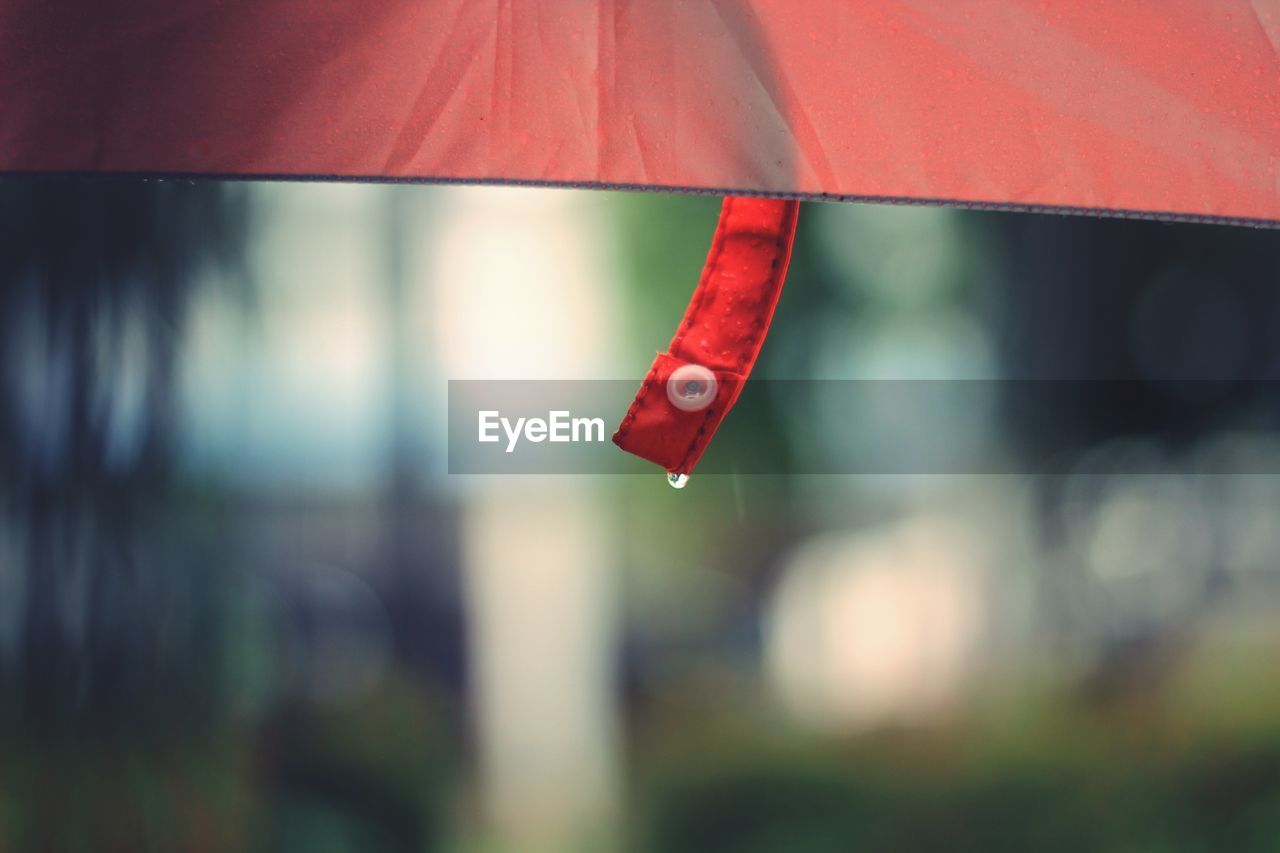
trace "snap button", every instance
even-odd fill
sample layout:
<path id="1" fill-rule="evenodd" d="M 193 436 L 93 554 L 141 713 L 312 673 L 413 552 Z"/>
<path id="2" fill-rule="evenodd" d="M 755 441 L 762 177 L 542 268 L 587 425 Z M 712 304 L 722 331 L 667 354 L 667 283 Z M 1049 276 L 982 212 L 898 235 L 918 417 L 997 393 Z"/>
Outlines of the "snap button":
<path id="1" fill-rule="evenodd" d="M 670 401 L 677 409 L 690 412 L 700 411 L 711 405 L 717 395 L 717 382 L 713 373 L 708 369 L 699 365 L 686 364 L 676 369 L 670 376 L 667 383 L 667 394 Z"/>

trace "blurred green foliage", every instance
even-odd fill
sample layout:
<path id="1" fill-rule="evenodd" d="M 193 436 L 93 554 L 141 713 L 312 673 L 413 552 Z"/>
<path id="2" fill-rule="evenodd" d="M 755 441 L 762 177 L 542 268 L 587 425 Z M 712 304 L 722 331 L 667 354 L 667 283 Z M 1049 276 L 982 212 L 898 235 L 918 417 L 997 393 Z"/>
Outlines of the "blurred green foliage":
<path id="1" fill-rule="evenodd" d="M 55 740 L 9 736 L 0 743 L 0 851 L 274 851 L 416 851 L 438 849 L 450 828 L 447 788 L 456 777 L 457 751 L 443 700 L 413 681 L 394 677 L 354 704 L 328 711 L 287 707 L 255 724 L 225 722 L 218 726 L 171 727 L 167 735 L 112 737 L 64 734 Z"/>
<path id="2" fill-rule="evenodd" d="M 723 701 L 655 723 L 636 744 L 643 768 L 637 798 L 637 847 L 665 853 L 713 850 L 780 852 L 955 850 L 996 851 L 1271 851 L 1280 843 L 1280 726 L 1263 735 L 1188 727 L 1154 707 L 1135 715 L 1131 709 L 1090 707 L 1058 696 L 1021 725 L 995 725 L 979 717 L 923 729 L 831 738 L 803 737 L 778 726 L 765 715 L 741 714 L 727 721 Z"/>
<path id="3" fill-rule="evenodd" d="M 1105 700 L 1053 690 L 984 698 L 973 707 L 930 728 L 828 737 L 799 733 L 790 721 L 759 707 L 763 685 L 721 687 L 721 668 L 759 675 L 759 639 L 735 633 L 759 624 L 759 606 L 785 551 L 828 523 L 790 480 L 702 475 L 674 498 L 658 471 L 616 487 L 623 607 L 636 607 L 638 586 L 652 597 L 622 633 L 627 644 L 666 643 L 661 655 L 639 652 L 623 702 L 630 741 L 625 764 L 632 804 L 622 845 L 656 851 L 1036 850 L 1195 851 L 1280 849 L 1280 691 L 1265 666 L 1276 649 L 1215 657 L 1209 666 L 1158 690 Z M 286 696 L 270 663 L 268 626 L 239 618 L 229 602 L 239 578 L 222 564 L 233 521 L 223 493 L 176 498 L 162 452 L 132 473 L 166 476 L 125 502 L 99 459 L 86 451 L 71 482 L 90 482 L 112 537 L 86 537 L 85 551 L 134 598 L 154 598 L 156 619 L 124 619 L 138 634 L 138 690 L 104 665 L 86 702 L 79 649 L 59 651 L 51 703 L 34 707 L 0 737 L 0 850 L 406 851 L 448 849 L 467 830 L 452 807 L 470 787 L 458 695 L 444 695 L 398 659 L 370 693 L 334 708 Z M 621 270 L 628 285 L 624 352 L 638 382 L 656 350 L 666 347 L 697 281 L 721 201 L 716 197 L 615 193 Z M 863 312 L 906 310 L 891 299 L 875 308 L 875 232 L 859 226 L 862 207 L 810 205 L 801 220 L 830 218 L 848 233 L 857 262 L 841 267 L 813 228 L 803 228 L 762 366 L 767 379 L 810 376 L 826 342 L 850 339 Z M 796 407 L 779 383 L 745 394 L 712 450 L 728 459 L 790 454 L 813 437 L 787 411 Z M 966 300 L 987 311 L 984 262 L 998 233 L 991 218 L 969 217 L 926 253 L 939 304 Z M 148 318 L 165 354 L 177 336 L 168 325 L 196 280 L 177 255 L 154 261 L 167 298 Z M 158 230 L 175 246 L 173 229 L 195 231 L 218 198 L 183 186 L 164 186 L 150 195 L 179 197 L 191 215 L 172 221 L 158 205 L 130 227 Z M 99 295 L 91 277 L 67 273 L 57 306 L 76 323 L 87 323 Z M 832 502 L 844 529 L 873 521 L 876 508 L 842 493 Z M 114 186 L 103 186 L 100 243 L 122 246 Z M 79 529 L 57 512 L 40 533 L 52 554 Z M 243 226 L 234 204 L 214 219 L 228 236 Z M 26 195 L 0 211 L 15 220 L 29 218 Z M 120 718 L 92 730 L 83 707 Z M 0 697 L 0 710 L 18 720 L 16 693 Z M 48 726 L 49 706 L 66 713 L 65 725 Z M 906 228 L 904 217 L 885 216 L 886 228 Z M 252 715 L 236 708 L 246 696 L 256 702 Z M 646 683 L 644 667 L 668 667 Z M 85 433 L 85 446 L 97 452 L 99 437 Z M 117 276 L 119 287 L 142 287 L 132 278 Z M 18 471 L 17 454 L 0 471 Z"/>
<path id="4" fill-rule="evenodd" d="M 625 355 L 639 360 L 636 365 L 637 379 L 642 378 L 656 351 L 663 350 L 673 335 L 698 280 L 717 220 L 721 199 L 713 196 L 639 193 L 618 193 L 613 196 L 617 206 L 617 231 L 619 238 L 619 267 L 628 285 L 626 315 L 630 319 Z"/>

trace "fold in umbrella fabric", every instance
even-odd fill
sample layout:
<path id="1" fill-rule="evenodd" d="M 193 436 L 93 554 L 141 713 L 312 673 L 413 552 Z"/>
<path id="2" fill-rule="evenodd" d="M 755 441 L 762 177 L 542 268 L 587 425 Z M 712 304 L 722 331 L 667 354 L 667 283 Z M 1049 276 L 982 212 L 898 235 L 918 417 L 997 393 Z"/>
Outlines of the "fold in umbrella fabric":
<path id="1" fill-rule="evenodd" d="M 137 0 L 101 4 L 0 0 L 0 171 L 468 181 L 690 189 L 729 194 L 924 202 L 1271 224 L 1280 220 L 1280 5 L 1273 0 L 1136 0 L 1101 5 L 1067 0 L 496 0 L 387 0 L 371 3 L 312 0 Z"/>

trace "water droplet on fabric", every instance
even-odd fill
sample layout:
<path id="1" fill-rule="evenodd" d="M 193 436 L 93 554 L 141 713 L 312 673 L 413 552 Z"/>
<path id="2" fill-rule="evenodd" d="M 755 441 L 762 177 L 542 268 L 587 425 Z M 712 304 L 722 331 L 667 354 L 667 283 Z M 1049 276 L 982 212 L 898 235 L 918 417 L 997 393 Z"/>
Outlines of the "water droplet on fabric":
<path id="1" fill-rule="evenodd" d="M 689 475 L 680 473 L 669 472 L 667 475 L 668 482 L 671 487 L 678 490 L 684 488 L 687 484 L 689 480 Z"/>

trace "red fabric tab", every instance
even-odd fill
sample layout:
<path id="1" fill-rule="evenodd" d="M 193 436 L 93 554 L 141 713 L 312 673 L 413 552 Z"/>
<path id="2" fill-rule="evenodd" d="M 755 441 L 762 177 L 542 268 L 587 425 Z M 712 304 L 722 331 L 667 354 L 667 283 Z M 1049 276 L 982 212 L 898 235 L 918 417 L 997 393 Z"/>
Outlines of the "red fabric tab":
<path id="1" fill-rule="evenodd" d="M 685 316 L 666 353 L 659 353 L 612 441 L 620 447 L 675 473 L 692 472 L 726 413 L 732 408 L 756 360 L 779 298 L 792 248 L 799 207 L 796 201 L 735 197 L 726 197 L 706 264 Z M 714 372 L 719 387 L 713 403 L 702 411 L 691 412 L 678 409 L 669 401 L 665 387 L 672 372 L 684 364 L 697 364 Z"/>

